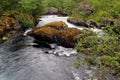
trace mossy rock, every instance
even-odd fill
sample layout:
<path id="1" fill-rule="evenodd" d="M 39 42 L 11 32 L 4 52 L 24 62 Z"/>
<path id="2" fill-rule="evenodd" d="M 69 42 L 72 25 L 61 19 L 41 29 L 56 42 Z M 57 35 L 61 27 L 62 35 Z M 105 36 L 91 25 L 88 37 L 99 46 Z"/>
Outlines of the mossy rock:
<path id="1" fill-rule="evenodd" d="M 75 36 L 76 36 L 82 32 L 78 29 L 74 28 L 66 28 L 65 30 L 59 31 L 59 34 L 58 32 L 56 36 L 58 40 L 58 44 L 63 45 L 66 47 L 74 47 L 77 41 L 76 42 Z"/>
<path id="2" fill-rule="evenodd" d="M 57 30 L 53 28 L 49 27 L 42 27 L 34 29 L 33 33 L 35 33 L 37 35 L 41 35 L 52 36 L 56 34 L 57 32 Z"/>
<path id="3" fill-rule="evenodd" d="M 67 19 L 68 22 L 74 24 L 75 25 L 88 27 L 87 23 L 81 19 L 80 18 L 70 17 Z"/>
<path id="4" fill-rule="evenodd" d="M 38 27 L 34 29 L 30 32 L 28 34 L 34 37 L 35 39 L 51 43 L 56 43 L 65 47 L 74 47 L 75 43 L 76 43 L 75 36 L 81 33 L 82 32 L 78 29 L 74 28 L 69 28 L 66 26 L 65 28 L 64 25 L 67 25 L 63 22 L 51 22 L 53 23 L 46 24 L 46 25 L 42 27 Z"/>
<path id="5" fill-rule="evenodd" d="M 6 29 L 9 30 L 14 29 L 14 26 L 17 22 L 15 18 L 6 16 L 4 16 L 1 18 L 3 22 Z"/>
<path id="6" fill-rule="evenodd" d="M 61 21 L 55 21 L 57 22 L 52 22 L 45 25 L 42 27 L 49 27 L 54 28 L 58 30 L 62 30 L 69 27 L 67 25 L 65 22 Z"/>

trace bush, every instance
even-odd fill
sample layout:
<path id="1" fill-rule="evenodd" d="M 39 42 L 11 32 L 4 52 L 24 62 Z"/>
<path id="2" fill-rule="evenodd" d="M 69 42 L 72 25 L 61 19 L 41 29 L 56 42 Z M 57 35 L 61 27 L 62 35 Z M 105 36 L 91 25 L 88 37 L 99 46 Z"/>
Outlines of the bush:
<path id="1" fill-rule="evenodd" d="M 92 33 L 94 32 L 88 30 L 84 30 L 82 34 L 78 35 L 77 38 L 78 42 L 75 48 L 81 53 L 86 55 L 86 59 L 88 63 L 92 65 L 96 63 L 96 65 L 100 64 L 99 61 L 97 61 L 98 56 L 100 58 L 100 62 L 102 62 L 102 66 L 104 66 L 108 68 L 109 70 L 110 68 L 110 73 L 117 75 L 119 75 L 120 73 L 120 62 L 119 64 L 120 60 L 120 44 L 119 46 L 120 42 L 119 39 L 115 36 L 110 36 L 106 34 L 105 35 L 101 37 L 97 37 L 96 33 Z M 92 59 L 93 58 L 95 59 Z"/>
<path id="2" fill-rule="evenodd" d="M 24 29 L 32 27 L 34 27 L 34 18 L 31 16 L 27 14 L 22 14 L 24 13 L 20 14 L 22 13 L 18 14 L 17 13 L 16 17 L 19 22 L 20 23 L 22 28 Z"/>

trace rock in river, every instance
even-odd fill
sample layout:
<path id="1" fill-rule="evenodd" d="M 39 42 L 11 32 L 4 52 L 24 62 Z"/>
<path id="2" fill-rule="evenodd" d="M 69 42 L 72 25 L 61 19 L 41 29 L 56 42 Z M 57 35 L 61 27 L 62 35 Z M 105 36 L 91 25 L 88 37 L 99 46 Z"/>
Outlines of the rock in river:
<path id="1" fill-rule="evenodd" d="M 67 21 L 75 25 L 88 27 L 89 26 L 85 23 L 87 22 L 85 22 L 81 19 L 79 18 L 71 17 L 67 19 Z"/>
<path id="2" fill-rule="evenodd" d="M 56 44 L 61 45 L 65 47 L 74 47 L 76 42 L 75 36 L 81 33 L 82 32 L 78 29 L 74 28 L 68 28 L 66 24 L 65 23 L 61 21 L 56 21 L 58 22 L 53 22 L 49 23 L 44 26 L 35 28 L 30 32 L 28 34 L 32 36 L 37 40 L 46 42 L 51 43 L 58 43 Z"/>

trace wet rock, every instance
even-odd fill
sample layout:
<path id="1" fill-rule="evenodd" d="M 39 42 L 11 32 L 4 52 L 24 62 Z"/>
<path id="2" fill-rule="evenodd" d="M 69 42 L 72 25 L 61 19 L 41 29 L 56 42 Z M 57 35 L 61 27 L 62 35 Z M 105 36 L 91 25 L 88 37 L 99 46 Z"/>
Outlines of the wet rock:
<path id="1" fill-rule="evenodd" d="M 88 20 L 87 23 L 88 27 L 91 27 L 89 28 L 94 27 L 98 27 L 97 23 L 93 20 Z"/>
<path id="2" fill-rule="evenodd" d="M 56 44 L 61 45 L 65 47 L 74 47 L 76 42 L 75 36 L 81 33 L 82 32 L 78 29 L 74 28 L 70 28 L 64 27 L 64 25 L 61 26 L 57 25 L 55 27 L 55 25 L 51 27 L 49 26 L 48 25 L 50 25 L 50 23 L 47 23 L 49 24 L 45 24 L 48 26 L 39 27 L 34 29 L 30 32 L 29 31 L 28 35 L 32 36 L 37 40 L 38 40 L 50 43 L 58 43 Z M 53 23 L 54 22 L 51 23 L 52 25 Z M 62 27 L 62 31 L 61 29 Z"/>
<path id="3" fill-rule="evenodd" d="M 77 8 L 78 12 L 82 12 L 87 14 L 91 14 L 95 11 L 94 10 L 90 4 L 89 2 L 81 2 L 77 4 Z"/>
<path id="4" fill-rule="evenodd" d="M 88 27 L 88 26 L 84 21 L 79 18 L 78 18 L 71 17 L 66 20 L 71 23 L 76 25 Z"/>
<path id="5" fill-rule="evenodd" d="M 50 7 L 45 13 L 45 15 L 49 15 L 58 14 L 58 9 L 54 7 Z"/>
<path id="6" fill-rule="evenodd" d="M 104 27 L 108 25 L 110 26 L 114 25 L 114 21 L 113 20 L 109 20 L 105 19 L 104 21 L 103 19 L 99 25 L 99 28 Z"/>

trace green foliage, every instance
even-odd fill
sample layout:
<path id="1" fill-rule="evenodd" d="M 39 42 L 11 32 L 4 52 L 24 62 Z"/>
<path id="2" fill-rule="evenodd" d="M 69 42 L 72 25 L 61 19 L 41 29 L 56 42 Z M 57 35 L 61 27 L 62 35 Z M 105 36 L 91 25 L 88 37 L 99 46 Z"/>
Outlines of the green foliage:
<path id="1" fill-rule="evenodd" d="M 27 13 L 33 15 L 33 16 L 38 15 L 41 13 L 43 6 L 42 8 L 41 1 L 39 0 L 0 0 L 1 5 L 0 6 L 0 10 L 1 14 L 3 12 L 12 12 L 10 13 L 17 12 L 22 12 Z"/>
<path id="2" fill-rule="evenodd" d="M 116 25 L 103 27 L 103 31 L 104 30 L 112 36 L 115 36 L 119 38 L 120 40 L 120 27 L 119 23 L 114 24 Z"/>
<path id="3" fill-rule="evenodd" d="M 43 8 L 40 0 L 21 0 L 18 2 L 21 7 L 20 10 L 22 12 L 28 13 L 33 15 L 34 16 L 39 15 L 41 13 L 42 9 Z"/>
<path id="4" fill-rule="evenodd" d="M 24 28 L 34 27 L 34 18 L 32 18 L 32 16 L 25 14 L 18 14 L 20 15 L 16 15 L 16 17 L 21 25 L 23 29 Z"/>
<path id="5" fill-rule="evenodd" d="M 78 42 L 75 48 L 81 53 L 86 55 L 86 58 L 85 59 L 89 66 L 90 65 L 96 65 L 100 64 L 99 62 L 102 62 L 102 66 L 104 66 L 108 68 L 109 69 L 110 67 L 111 71 L 109 71 L 113 74 L 119 75 L 120 73 L 120 62 L 119 64 L 120 60 L 120 42 L 118 38 L 119 37 L 114 36 L 110 36 L 106 34 L 104 36 L 100 37 L 97 36 L 95 32 L 94 34 L 92 31 L 87 30 L 83 30 L 83 32 L 79 35 L 76 37 L 78 41 Z M 98 56 L 100 59 L 100 61 L 99 60 L 97 61 Z"/>
<path id="6" fill-rule="evenodd" d="M 75 68 L 77 68 L 77 70 L 80 66 L 80 59 L 81 58 L 77 57 L 74 63 Z"/>
<path id="7" fill-rule="evenodd" d="M 105 67 L 110 68 L 110 72 L 113 74 L 117 74 L 115 75 L 120 76 L 120 53 L 116 53 L 116 54 L 113 55 L 115 56 L 111 56 L 107 55 L 108 56 L 105 55 L 101 57 L 101 62 Z"/>

